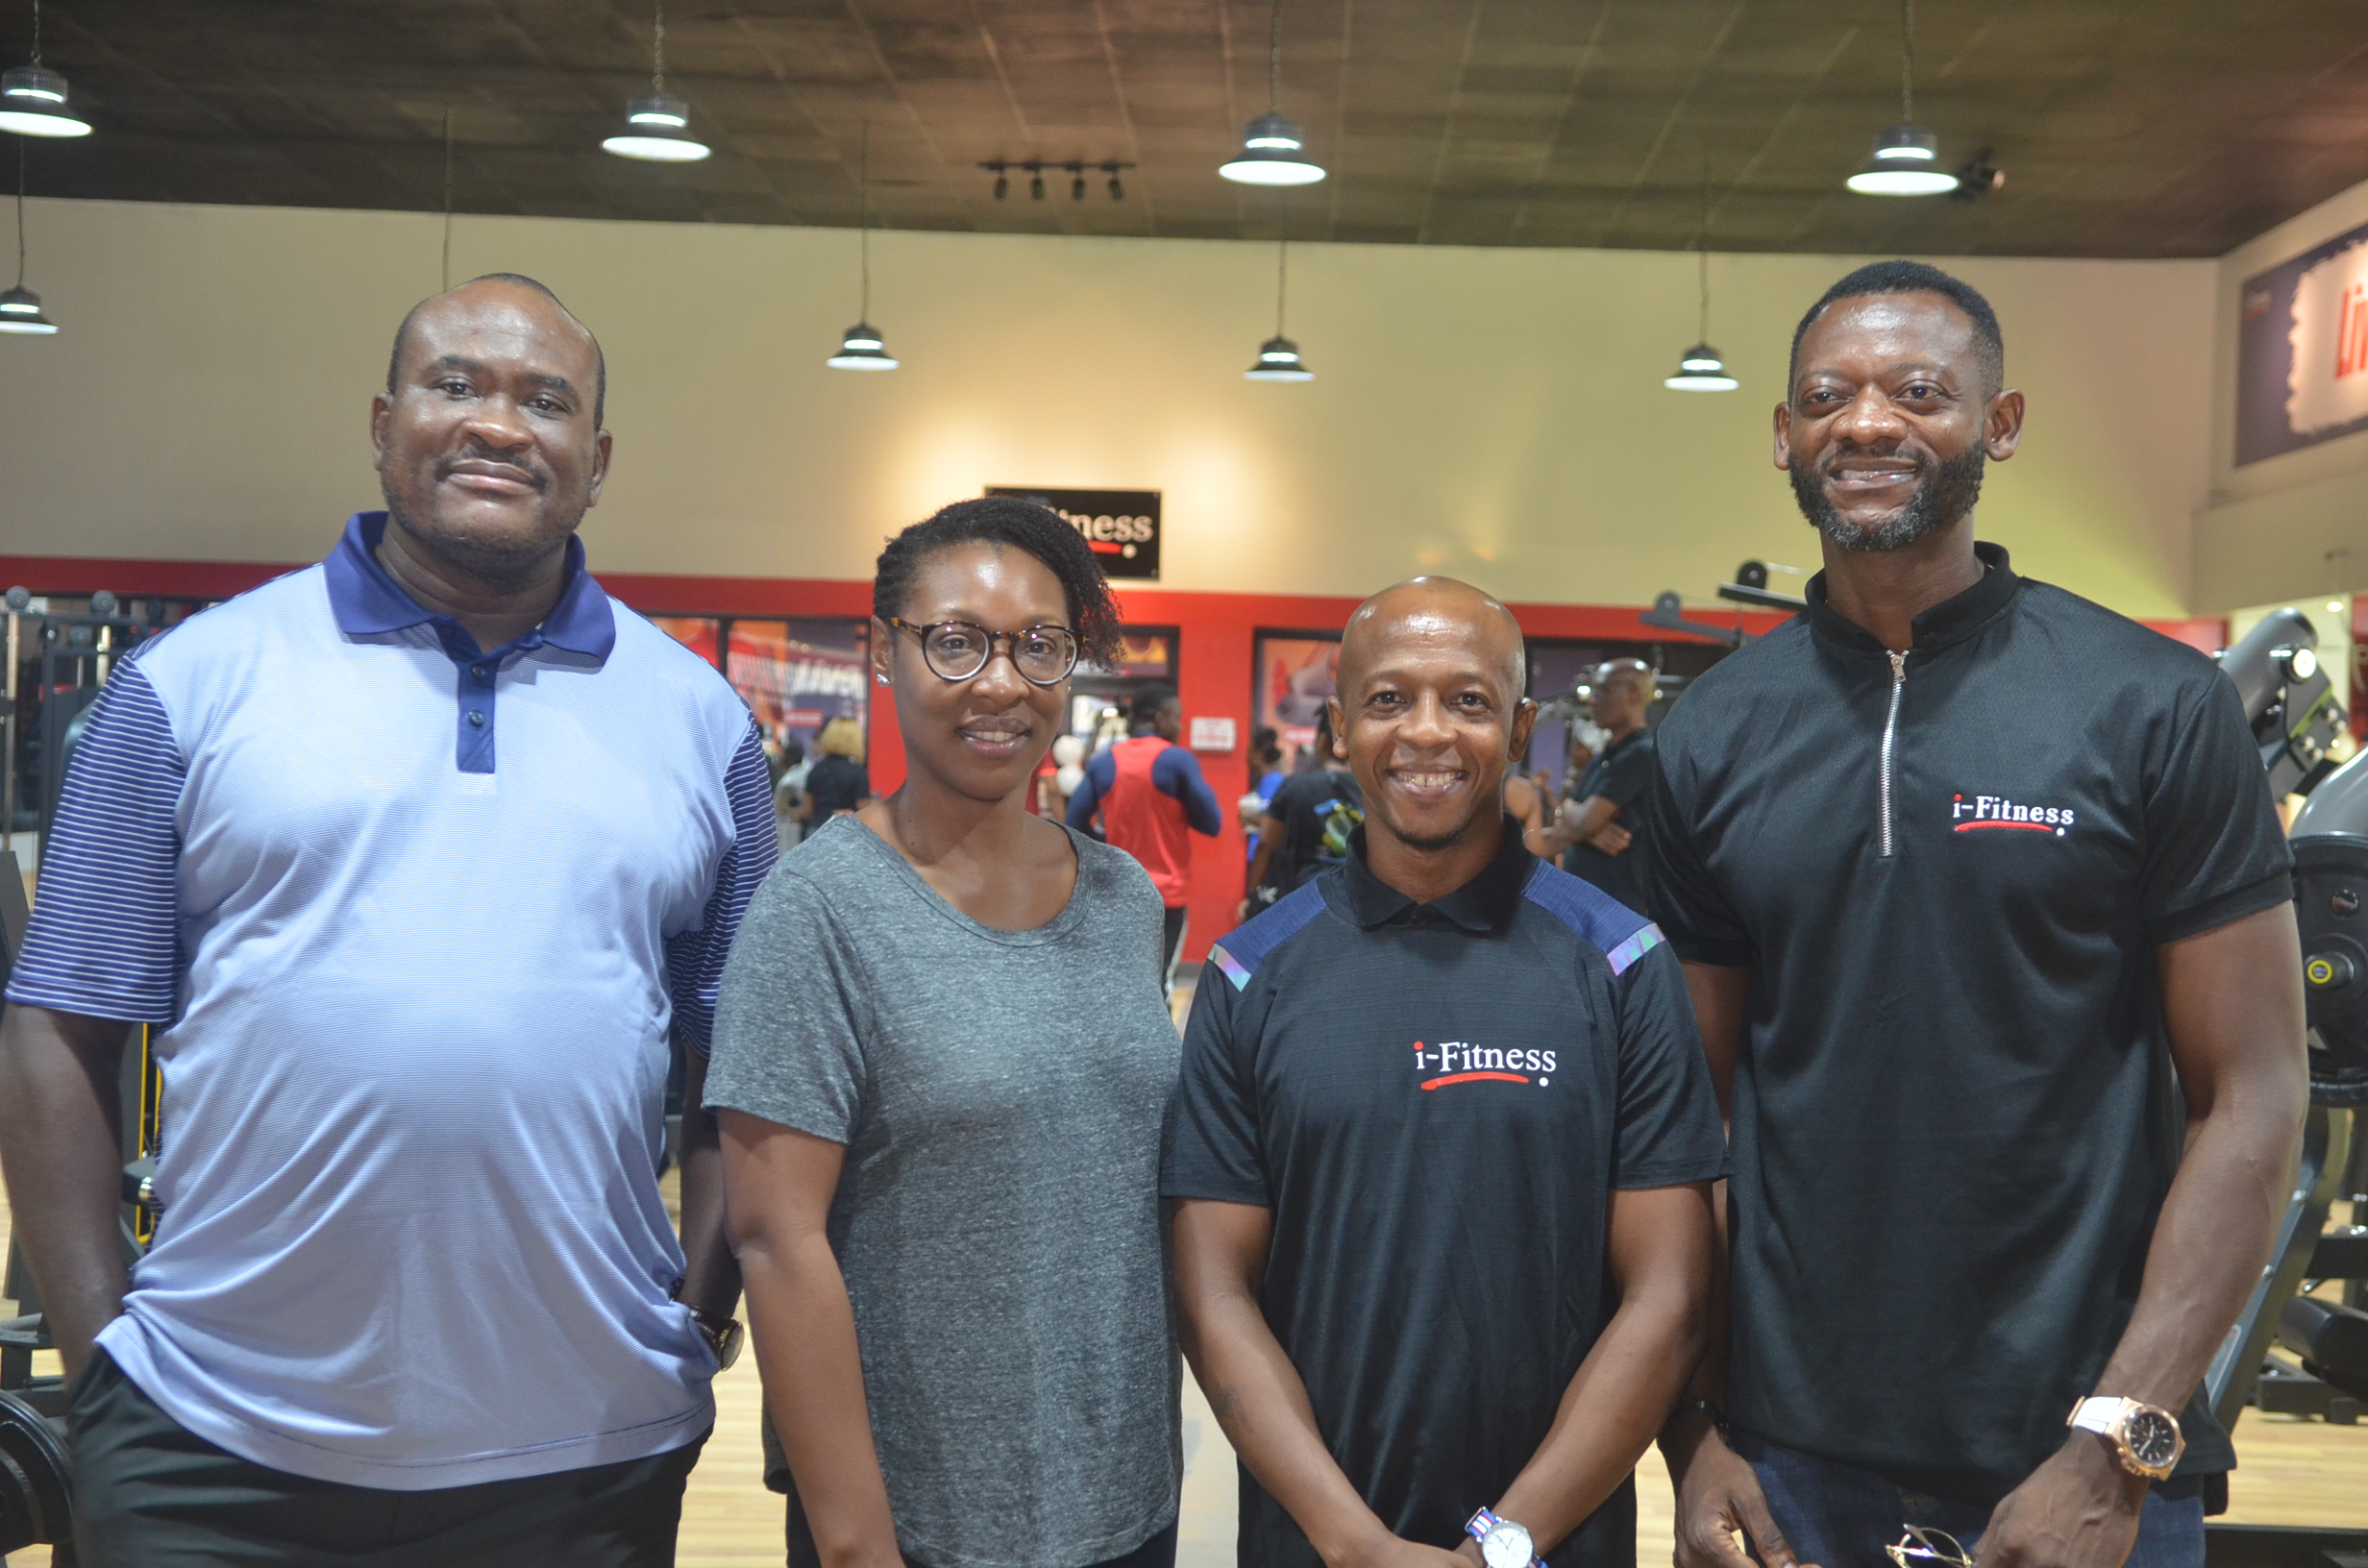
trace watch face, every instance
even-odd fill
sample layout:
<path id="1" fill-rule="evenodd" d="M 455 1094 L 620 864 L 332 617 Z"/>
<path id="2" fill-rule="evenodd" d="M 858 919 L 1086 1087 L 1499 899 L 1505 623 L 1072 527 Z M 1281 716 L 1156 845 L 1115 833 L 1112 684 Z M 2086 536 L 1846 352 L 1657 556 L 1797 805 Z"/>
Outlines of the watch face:
<path id="1" fill-rule="evenodd" d="M 1481 1553 L 1487 1568 L 1527 1568 L 1533 1559 L 1532 1539 L 1526 1529 L 1518 1524 L 1501 1520 L 1481 1538 Z"/>
<path id="2" fill-rule="evenodd" d="M 2160 1412 L 2142 1409 L 2130 1416 L 2125 1427 L 2125 1438 L 2133 1455 L 2141 1464 L 2158 1469 L 2171 1465 L 2179 1453 L 2179 1435 L 2175 1423 Z"/>

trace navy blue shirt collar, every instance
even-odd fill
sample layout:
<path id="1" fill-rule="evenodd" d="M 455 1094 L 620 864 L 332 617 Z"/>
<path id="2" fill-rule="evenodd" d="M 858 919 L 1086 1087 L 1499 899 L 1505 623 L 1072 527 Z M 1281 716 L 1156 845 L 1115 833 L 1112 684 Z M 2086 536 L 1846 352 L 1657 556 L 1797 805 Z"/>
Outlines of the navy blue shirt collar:
<path id="1" fill-rule="evenodd" d="M 1359 926 L 1369 930 L 1391 923 L 1447 923 L 1475 934 L 1491 933 L 1511 919 L 1538 863 L 1524 845 L 1522 824 L 1509 815 L 1504 818 L 1503 841 L 1496 858 L 1470 880 L 1427 904 L 1419 903 L 1372 873 L 1367 861 L 1366 827 L 1361 824 L 1350 833 L 1344 870 L 1344 889 L 1350 913 Z"/>
<path id="2" fill-rule="evenodd" d="M 384 510 L 356 513 L 349 521 L 336 548 L 324 563 L 329 598 L 337 625 L 349 636 L 397 631 L 427 623 L 437 623 L 439 631 L 459 630 L 456 624 L 420 606 L 385 571 L 374 554 L 388 521 Z M 614 614 L 606 594 L 585 570 L 585 553 L 580 538 L 571 536 L 566 544 L 565 588 L 538 630 L 539 641 L 604 661 L 616 643 Z"/>

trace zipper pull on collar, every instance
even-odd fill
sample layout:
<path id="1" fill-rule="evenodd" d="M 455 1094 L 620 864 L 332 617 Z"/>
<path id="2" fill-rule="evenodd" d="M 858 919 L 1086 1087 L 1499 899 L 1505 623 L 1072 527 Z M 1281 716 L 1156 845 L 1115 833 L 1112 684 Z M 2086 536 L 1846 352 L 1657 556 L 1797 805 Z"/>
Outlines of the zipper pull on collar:
<path id="1" fill-rule="evenodd" d="M 1908 652 L 1886 649 L 1891 665 L 1892 682 L 1887 717 L 1881 742 L 1879 769 L 1878 831 L 1878 856 L 1888 859 L 1893 854 L 1893 776 L 1897 723 L 1907 672 Z"/>

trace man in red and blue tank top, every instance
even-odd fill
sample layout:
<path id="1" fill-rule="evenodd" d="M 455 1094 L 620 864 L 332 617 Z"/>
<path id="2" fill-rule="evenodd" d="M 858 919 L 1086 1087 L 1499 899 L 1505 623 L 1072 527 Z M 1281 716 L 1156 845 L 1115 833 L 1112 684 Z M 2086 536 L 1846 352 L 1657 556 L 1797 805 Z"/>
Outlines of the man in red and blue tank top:
<path id="1" fill-rule="evenodd" d="M 1105 841 L 1140 861 L 1161 894 L 1166 911 L 1162 956 L 1163 987 L 1171 987 L 1186 931 L 1192 831 L 1214 838 L 1222 826 L 1220 804 L 1191 751 L 1176 743 L 1182 729 L 1181 702 L 1173 688 L 1155 682 L 1139 689 L 1130 702 L 1130 735 L 1093 757 L 1067 811 L 1067 825 L 1083 831 L 1099 813 Z"/>

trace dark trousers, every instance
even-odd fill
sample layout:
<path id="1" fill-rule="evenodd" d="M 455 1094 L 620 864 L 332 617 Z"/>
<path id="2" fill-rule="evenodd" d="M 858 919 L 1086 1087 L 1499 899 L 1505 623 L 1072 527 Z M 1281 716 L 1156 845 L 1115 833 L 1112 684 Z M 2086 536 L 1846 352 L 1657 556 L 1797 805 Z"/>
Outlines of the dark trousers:
<path id="1" fill-rule="evenodd" d="M 1729 1438 L 1737 1453 L 1753 1466 L 1775 1522 L 1800 1561 L 1827 1565 L 1865 1564 L 1880 1568 L 1885 1547 L 1900 1540 L 1907 1524 L 1947 1532 L 1970 1555 L 1986 1527 L 1991 1508 L 1905 1491 L 1875 1474 L 1776 1446 L 1737 1431 Z M 2203 1568 L 2205 1557 L 2204 1505 L 2200 1486 L 2192 1481 L 2175 1480 L 2151 1489 L 2141 1508 L 2138 1532 L 2124 1568 Z"/>
<path id="2" fill-rule="evenodd" d="M 1176 968 L 1188 927 L 1188 908 L 1176 907 L 1164 910 L 1163 943 L 1161 974 L 1164 994 L 1172 994 Z"/>
<path id="3" fill-rule="evenodd" d="M 1130 1553 L 1096 1565 L 1092 1568 L 1173 1568 L 1177 1542 L 1177 1525 L 1172 1523 Z M 820 1568 L 820 1558 L 799 1499 L 793 1489 L 788 1500 L 786 1522 L 788 1568 Z M 1055 1549 L 1056 1543 L 1042 1543 L 1047 1551 Z M 921 1568 L 907 1556 L 907 1568 Z"/>
<path id="4" fill-rule="evenodd" d="M 421 1491 L 368 1488 L 298 1477 L 242 1459 L 186 1431 L 162 1411 L 101 1350 L 75 1384 L 69 1412 L 75 1485 L 75 1552 L 79 1568 L 255 1568 L 264 1565 L 334 1568 L 672 1568 L 683 1489 L 704 1437 L 654 1458 L 532 1477 Z"/>

